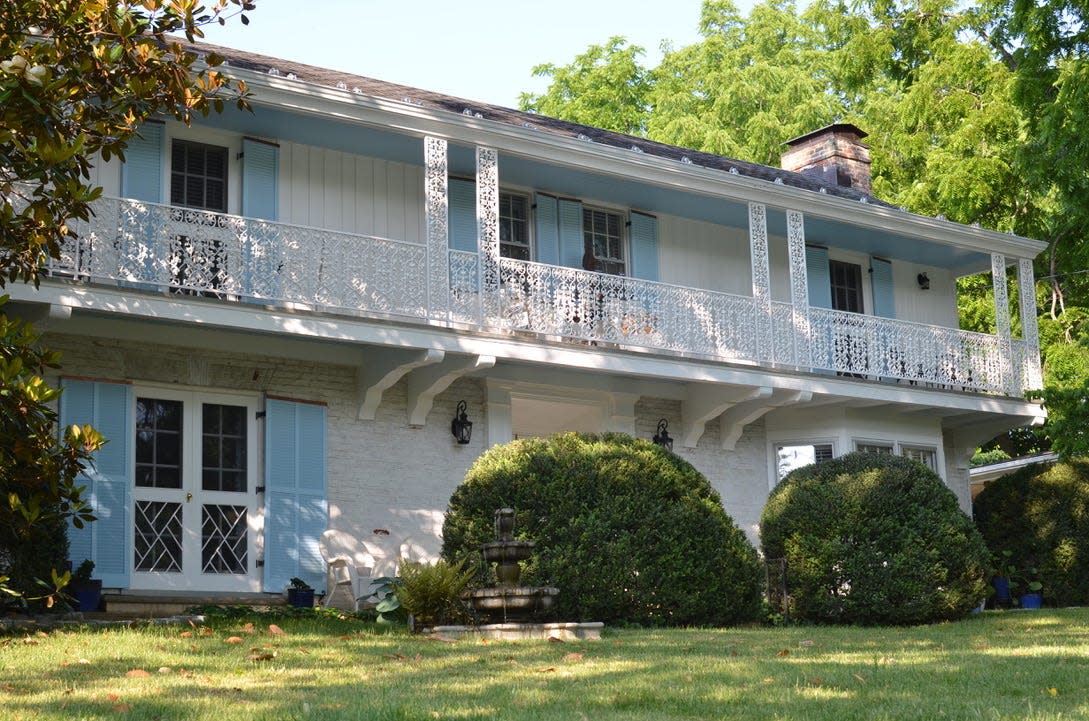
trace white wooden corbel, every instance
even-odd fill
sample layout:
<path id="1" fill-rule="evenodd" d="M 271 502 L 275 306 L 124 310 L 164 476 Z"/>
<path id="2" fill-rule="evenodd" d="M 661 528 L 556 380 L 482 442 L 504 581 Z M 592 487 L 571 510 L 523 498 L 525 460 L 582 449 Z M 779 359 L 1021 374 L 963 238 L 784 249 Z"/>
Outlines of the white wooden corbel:
<path id="1" fill-rule="evenodd" d="M 357 415 L 360 420 L 374 420 L 384 392 L 412 370 L 441 362 L 445 356 L 445 351 L 434 349 L 408 351 L 393 349 L 378 349 L 367 354 L 367 364 L 359 369 L 357 375 L 358 392 L 362 397 Z"/>
<path id="2" fill-rule="evenodd" d="M 807 391 L 793 391 L 778 389 L 769 397 L 741 402 L 725 411 L 720 417 L 720 434 L 722 449 L 727 450 L 733 450 L 747 425 L 754 422 L 773 409 L 795 404 L 808 402 L 812 397 L 812 393 Z"/>
<path id="3" fill-rule="evenodd" d="M 702 385 L 688 386 L 686 397 L 682 403 L 682 415 L 684 420 L 681 440 L 684 447 L 695 448 L 703 434 L 707 422 L 720 416 L 731 407 L 745 401 L 771 397 L 773 388 L 763 386 L 749 387 L 738 386 L 732 387 L 722 387 Z"/>
<path id="4" fill-rule="evenodd" d="M 408 412 L 408 422 L 410 426 L 424 426 L 436 396 L 450 386 L 455 380 L 468 373 L 493 367 L 496 361 L 495 356 L 485 355 L 449 357 L 439 363 L 418 369 L 409 376 L 407 400 Z"/>

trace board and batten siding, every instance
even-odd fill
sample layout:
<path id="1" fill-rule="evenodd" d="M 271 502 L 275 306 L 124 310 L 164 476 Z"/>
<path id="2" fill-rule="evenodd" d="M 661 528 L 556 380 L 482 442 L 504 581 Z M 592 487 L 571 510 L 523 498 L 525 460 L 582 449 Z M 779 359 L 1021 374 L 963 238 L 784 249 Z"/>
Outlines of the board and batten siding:
<path id="1" fill-rule="evenodd" d="M 418 243 L 422 243 L 425 237 L 424 168 L 410 165 L 293 143 L 281 143 L 280 166 L 280 217 L 283 222 L 309 227 L 329 229 Z"/>
<path id="2" fill-rule="evenodd" d="M 747 230 L 663 214 L 658 214 L 660 281 L 671 284 L 747 296 L 752 295 L 750 251 Z"/>

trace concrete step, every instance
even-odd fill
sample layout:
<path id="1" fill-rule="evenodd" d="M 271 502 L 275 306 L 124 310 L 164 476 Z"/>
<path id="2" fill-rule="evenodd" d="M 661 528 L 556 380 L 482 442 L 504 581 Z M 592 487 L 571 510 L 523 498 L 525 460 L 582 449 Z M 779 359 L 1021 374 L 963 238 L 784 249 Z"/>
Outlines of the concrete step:
<path id="1" fill-rule="evenodd" d="M 249 593 L 193 593 L 125 591 L 123 592 L 104 592 L 103 597 L 103 605 L 104 613 L 111 617 L 146 618 L 175 616 L 185 613 L 187 608 L 198 605 L 244 605 L 259 608 L 266 608 L 285 605 L 286 601 L 281 594 Z"/>

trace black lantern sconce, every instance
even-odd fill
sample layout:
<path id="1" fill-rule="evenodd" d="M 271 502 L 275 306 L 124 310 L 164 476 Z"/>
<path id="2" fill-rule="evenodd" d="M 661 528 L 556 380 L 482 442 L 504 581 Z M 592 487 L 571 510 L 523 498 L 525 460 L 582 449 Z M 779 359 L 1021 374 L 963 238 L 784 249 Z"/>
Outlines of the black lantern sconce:
<path id="1" fill-rule="evenodd" d="M 673 448 L 673 440 L 669 435 L 667 431 L 668 425 L 668 421 L 664 418 L 658 421 L 656 434 L 652 437 L 652 442 L 670 452 Z"/>
<path id="2" fill-rule="evenodd" d="M 921 290 L 930 290 L 930 280 L 926 272 L 917 274 L 917 281 L 918 285 Z"/>
<path id="3" fill-rule="evenodd" d="M 466 401 L 462 400 L 457 404 L 454 418 L 451 423 L 451 432 L 456 439 L 458 444 L 470 444 L 473 423 L 468 420 L 466 411 L 467 407 Z"/>

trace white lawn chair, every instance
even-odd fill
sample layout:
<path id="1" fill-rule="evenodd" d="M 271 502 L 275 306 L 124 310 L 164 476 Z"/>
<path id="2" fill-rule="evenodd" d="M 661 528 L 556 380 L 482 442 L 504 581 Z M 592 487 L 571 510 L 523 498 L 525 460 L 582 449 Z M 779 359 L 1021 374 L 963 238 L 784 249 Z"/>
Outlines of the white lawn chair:
<path id="1" fill-rule="evenodd" d="M 330 529 L 322 534 L 319 545 L 321 554 L 327 565 L 327 585 L 323 606 L 327 608 L 333 605 L 334 599 L 338 596 L 348 595 L 347 602 L 353 610 L 359 611 L 360 601 L 368 595 L 367 589 L 375 564 L 375 559 L 356 538 L 346 532 Z"/>

